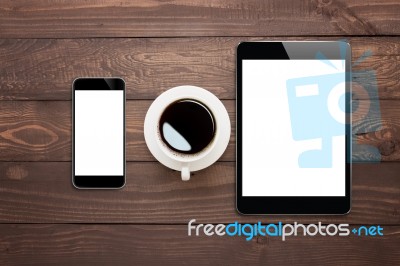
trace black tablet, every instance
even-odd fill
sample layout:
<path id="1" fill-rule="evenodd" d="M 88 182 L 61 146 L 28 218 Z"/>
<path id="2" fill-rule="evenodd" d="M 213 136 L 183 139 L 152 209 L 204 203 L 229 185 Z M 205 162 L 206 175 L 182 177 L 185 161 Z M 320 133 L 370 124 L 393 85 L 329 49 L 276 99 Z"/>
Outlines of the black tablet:
<path id="1" fill-rule="evenodd" d="M 240 43 L 237 49 L 237 210 L 242 214 L 345 214 L 349 212 L 351 203 L 351 138 L 350 113 L 351 48 L 348 43 L 331 41 L 323 42 L 246 42 Z"/>

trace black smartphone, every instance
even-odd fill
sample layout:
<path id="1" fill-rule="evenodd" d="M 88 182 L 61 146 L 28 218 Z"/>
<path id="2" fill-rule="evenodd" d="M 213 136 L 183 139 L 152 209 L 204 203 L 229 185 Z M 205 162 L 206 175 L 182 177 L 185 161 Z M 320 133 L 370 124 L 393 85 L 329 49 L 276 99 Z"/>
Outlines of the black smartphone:
<path id="1" fill-rule="evenodd" d="M 72 182 L 75 187 L 81 189 L 115 189 L 124 187 L 125 181 L 126 169 L 125 162 L 125 83 L 123 79 L 119 78 L 76 78 L 73 83 L 72 104 L 73 133 L 72 150 L 73 157 L 72 168 Z"/>

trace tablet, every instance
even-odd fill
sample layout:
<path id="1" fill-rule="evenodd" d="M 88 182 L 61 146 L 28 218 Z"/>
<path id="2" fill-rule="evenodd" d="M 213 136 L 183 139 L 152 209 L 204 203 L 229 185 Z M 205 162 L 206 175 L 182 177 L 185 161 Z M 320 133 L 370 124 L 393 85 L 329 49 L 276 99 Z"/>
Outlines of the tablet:
<path id="1" fill-rule="evenodd" d="M 350 88 L 351 49 L 347 42 L 306 42 L 241 42 L 237 49 L 237 210 L 242 214 L 347 214 L 350 209 L 351 163 Z"/>

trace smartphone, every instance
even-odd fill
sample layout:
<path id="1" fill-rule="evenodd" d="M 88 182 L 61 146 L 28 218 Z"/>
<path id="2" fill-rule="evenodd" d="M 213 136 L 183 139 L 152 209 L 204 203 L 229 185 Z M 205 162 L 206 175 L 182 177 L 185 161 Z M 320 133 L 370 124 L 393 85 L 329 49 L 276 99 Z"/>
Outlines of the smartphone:
<path id="1" fill-rule="evenodd" d="M 72 182 L 75 187 L 81 189 L 115 189 L 122 188 L 125 184 L 126 177 L 125 154 L 125 83 L 123 79 L 119 78 L 76 78 L 73 83 L 72 104 L 72 125 L 73 129 L 72 154 Z"/>

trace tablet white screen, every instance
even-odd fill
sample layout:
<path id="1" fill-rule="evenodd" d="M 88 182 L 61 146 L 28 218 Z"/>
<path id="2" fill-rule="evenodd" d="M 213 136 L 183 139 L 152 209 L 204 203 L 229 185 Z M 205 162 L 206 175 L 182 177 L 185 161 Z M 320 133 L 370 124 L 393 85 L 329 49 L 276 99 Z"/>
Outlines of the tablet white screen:
<path id="1" fill-rule="evenodd" d="M 345 114 L 344 109 L 345 79 L 345 60 L 242 60 L 242 70 L 242 111 L 242 138 L 243 158 L 242 171 L 243 196 L 345 196 L 345 152 Z"/>

